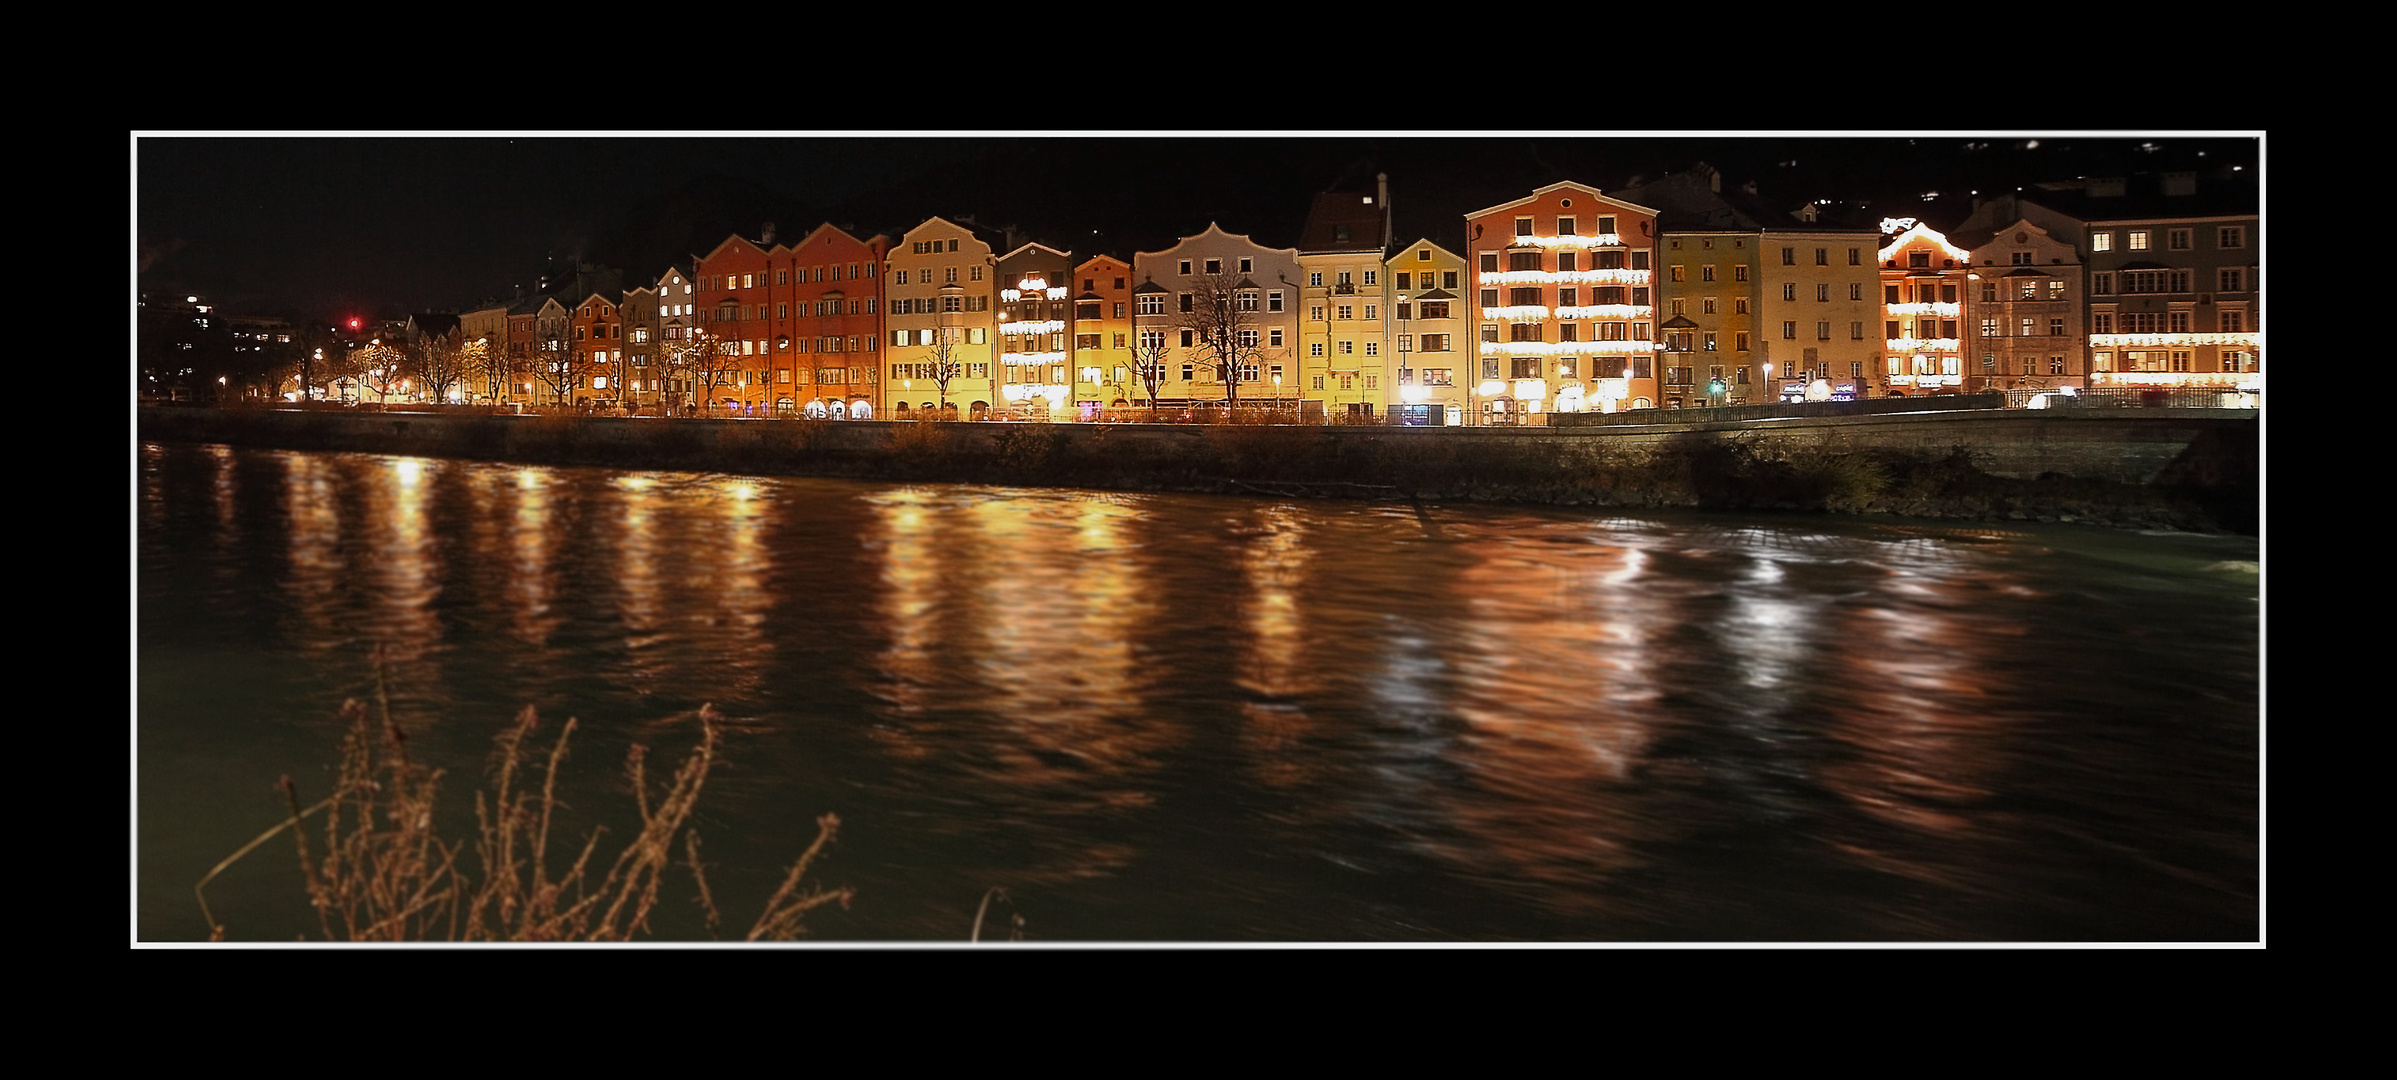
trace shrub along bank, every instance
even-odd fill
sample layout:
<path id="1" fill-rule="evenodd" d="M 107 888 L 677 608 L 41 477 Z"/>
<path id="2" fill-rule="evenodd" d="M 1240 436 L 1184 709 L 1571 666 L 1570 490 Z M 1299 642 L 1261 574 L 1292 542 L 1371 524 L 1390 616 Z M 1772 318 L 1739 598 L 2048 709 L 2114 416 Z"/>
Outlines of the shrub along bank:
<path id="1" fill-rule="evenodd" d="M 1806 511 L 2254 532 L 2258 521 L 2254 418 L 2145 417 L 2108 426 L 2056 426 L 2048 418 L 2005 416 L 1870 423 L 1581 430 L 1457 430 L 1353 427 L 867 422 L 300 412 L 159 407 L 139 410 L 141 438 L 622 468 L 1144 490 L 1621 507 Z"/>

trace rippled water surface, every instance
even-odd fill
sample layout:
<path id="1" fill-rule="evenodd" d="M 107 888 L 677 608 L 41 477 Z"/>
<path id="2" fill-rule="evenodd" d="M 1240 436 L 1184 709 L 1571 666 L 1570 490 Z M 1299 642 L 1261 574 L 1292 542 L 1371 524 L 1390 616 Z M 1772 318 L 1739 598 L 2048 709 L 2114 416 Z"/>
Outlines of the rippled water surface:
<path id="1" fill-rule="evenodd" d="M 2259 932 L 2260 584 L 2254 539 L 1788 517 L 1602 516 L 1584 512 L 651 474 L 149 443 L 137 470 L 137 936 L 152 941 L 203 937 L 192 883 L 279 817 L 275 778 L 290 773 L 307 799 L 327 793 L 344 699 L 373 693 L 372 647 L 387 648 L 394 709 L 443 779 L 448 832 L 466 837 L 495 732 L 522 706 L 577 719 L 567 828 L 636 821 L 621 763 L 634 743 L 679 759 L 707 702 L 729 717 L 727 744 L 696 819 L 726 919 L 743 927 L 828 810 L 846 822 L 821 878 L 857 887 L 855 905 L 810 916 L 817 940 L 962 940 L 987 889 L 1004 887 L 1032 940 L 2254 940 Z M 275 843 L 239 862 L 208 894 L 233 937 L 276 941 L 314 932 L 289 847 Z M 688 877 L 670 878 L 656 934 L 704 938 Z"/>

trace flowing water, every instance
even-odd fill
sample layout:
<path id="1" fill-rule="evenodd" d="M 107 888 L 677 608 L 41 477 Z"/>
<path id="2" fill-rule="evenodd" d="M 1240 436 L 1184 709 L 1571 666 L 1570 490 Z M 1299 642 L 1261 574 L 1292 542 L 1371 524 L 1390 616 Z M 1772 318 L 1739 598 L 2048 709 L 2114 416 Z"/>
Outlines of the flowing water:
<path id="1" fill-rule="evenodd" d="M 309 801 L 329 791 L 344 698 L 370 699 L 383 646 L 395 712 L 423 759 L 443 765 L 444 832 L 466 838 L 495 735 L 522 706 L 578 721 L 562 828 L 622 835 L 637 818 L 622 762 L 635 743 L 679 761 L 708 702 L 727 717 L 726 743 L 696 816 L 716 897 L 736 938 L 829 810 L 846 824 L 814 877 L 857 888 L 854 905 L 809 916 L 816 941 L 961 941 L 989 889 L 1003 888 L 984 934 L 1051 941 L 1806 941 L 2255 940 L 2260 936 L 2261 586 L 2254 538 L 2116 533 L 2070 527 L 1330 502 L 612 471 L 155 443 L 139 446 L 136 481 L 136 915 L 139 940 L 203 938 L 193 883 L 282 814 L 274 782 L 289 773 Z M 316 938 L 290 845 L 278 838 L 213 882 L 208 899 L 235 940 Z M 688 876 L 671 876 L 652 928 L 660 938 L 706 938 Z"/>

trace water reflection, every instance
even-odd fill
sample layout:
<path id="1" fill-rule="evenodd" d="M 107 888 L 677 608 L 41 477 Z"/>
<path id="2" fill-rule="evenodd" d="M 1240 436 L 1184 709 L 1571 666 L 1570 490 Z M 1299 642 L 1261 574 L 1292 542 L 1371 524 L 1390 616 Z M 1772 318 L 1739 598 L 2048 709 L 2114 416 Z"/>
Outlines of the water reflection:
<path id="1" fill-rule="evenodd" d="M 255 786 L 338 743 L 334 707 L 357 691 L 366 644 L 389 643 L 422 700 L 499 721 L 528 701 L 578 714 L 605 753 L 586 752 L 592 805 L 623 794 L 613 760 L 627 740 L 674 744 L 700 702 L 723 703 L 747 724 L 711 813 L 710 851 L 788 858 L 823 808 L 859 823 L 838 854 L 888 907 L 856 916 L 855 937 L 956 937 L 983 888 L 1005 884 L 1064 938 L 1931 938 L 2242 934 L 2254 926 L 2257 584 L 2252 543 L 2103 536 L 2064 556 L 2084 535 L 1588 517 L 1550 513 L 524 468 L 366 456 L 144 447 L 139 476 L 143 673 L 187 653 L 236 666 L 222 701 L 145 694 L 141 725 L 171 724 L 210 758 L 141 764 Z M 142 891 L 172 910 L 200 873 L 263 826 L 232 814 L 193 852 L 144 853 Z M 254 717 L 288 700 L 242 696 L 270 668 L 320 708 L 305 745 L 258 747 Z M 487 745 L 477 727 L 456 737 L 467 776 Z M 227 661 L 219 642 L 239 635 L 259 642 Z"/>

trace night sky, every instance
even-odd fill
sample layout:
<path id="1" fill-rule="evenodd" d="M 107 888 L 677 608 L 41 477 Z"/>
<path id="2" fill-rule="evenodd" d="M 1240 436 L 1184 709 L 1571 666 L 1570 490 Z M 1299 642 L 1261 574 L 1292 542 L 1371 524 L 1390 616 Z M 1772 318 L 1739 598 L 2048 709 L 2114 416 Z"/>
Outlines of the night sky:
<path id="1" fill-rule="evenodd" d="M 374 134 L 336 136 L 136 134 L 132 144 L 138 291 L 202 292 L 227 312 L 327 318 L 345 311 L 379 317 L 466 307 L 532 287 L 546 268 L 583 259 L 625 269 L 628 282 L 649 280 L 737 231 L 754 239 L 765 220 L 777 221 L 777 239 L 796 240 L 824 220 L 894 236 L 932 215 L 1022 226 L 1036 240 L 1083 255 L 1157 250 L 1213 221 L 1271 246 L 1290 246 L 1315 192 L 1371 189 L 1376 171 L 1389 173 L 1399 244 L 1425 236 L 1456 249 L 1463 216 L 1566 178 L 1609 191 L 1705 162 L 1722 171 L 1727 186 L 1751 180 L 1775 203 L 1820 199 L 1920 206 L 1924 190 L 1947 195 L 1925 219 L 1969 209 L 1969 192 L 2081 176 L 2261 164 L 2259 136 L 2161 132 L 2142 135 L 2009 134 L 1836 137 L 1775 134 L 1473 137 L 1308 135 L 1219 137 L 1131 134 L 1007 138 L 980 134 L 803 137 L 437 136 Z"/>

